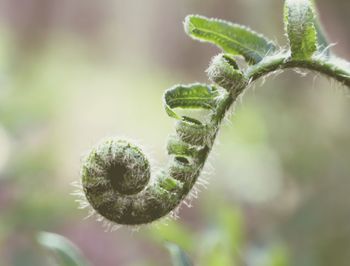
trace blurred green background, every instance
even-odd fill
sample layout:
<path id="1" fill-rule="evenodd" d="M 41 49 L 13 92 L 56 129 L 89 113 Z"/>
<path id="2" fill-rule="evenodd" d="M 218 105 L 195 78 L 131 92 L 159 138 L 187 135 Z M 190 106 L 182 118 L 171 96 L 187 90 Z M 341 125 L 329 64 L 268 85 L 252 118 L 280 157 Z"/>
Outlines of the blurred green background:
<path id="1" fill-rule="evenodd" d="M 37 244 L 36 236 L 39 231 L 55 232 L 66 237 L 78 246 L 91 265 L 102 266 L 170 265 L 170 257 L 164 245 L 165 241 L 175 242 L 189 255 L 194 265 L 243 266 L 348 266 L 350 259 L 350 125 L 349 121 L 350 105 L 347 89 L 323 77 L 310 74 L 301 79 L 298 73 L 288 71 L 277 78 L 269 78 L 263 85 L 259 82 L 245 93 L 244 100 L 235 106 L 235 112 L 223 127 L 204 176 L 210 183 L 192 203 L 192 208 L 182 207 L 177 221 L 164 221 L 140 228 L 137 232 L 124 228 L 109 233 L 93 218 L 83 220 L 88 211 L 78 210 L 70 183 L 79 179 L 80 159 L 91 146 L 105 136 L 124 136 L 143 144 L 159 166 L 167 161 L 165 147 L 167 137 L 174 129 L 173 122 L 163 110 L 161 99 L 164 90 L 176 83 L 207 82 L 205 71 L 211 57 L 220 51 L 210 45 L 197 43 L 186 36 L 182 27 L 184 16 L 194 13 L 229 20 L 247 25 L 284 45 L 282 14 L 283 0 L 148 0 L 107 0 L 103 1 L 83 0 L 0 0 L 0 266 L 30 266 L 55 265 L 49 253 Z M 349 0 L 318 0 L 318 6 L 323 23 L 338 55 L 350 60 Z"/>

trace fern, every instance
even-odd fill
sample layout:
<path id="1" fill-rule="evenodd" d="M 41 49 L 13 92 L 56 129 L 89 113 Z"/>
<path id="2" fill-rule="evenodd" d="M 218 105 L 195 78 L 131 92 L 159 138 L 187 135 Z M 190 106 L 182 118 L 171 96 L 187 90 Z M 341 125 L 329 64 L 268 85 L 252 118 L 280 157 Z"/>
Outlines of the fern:
<path id="1" fill-rule="evenodd" d="M 171 213 L 190 196 L 203 168 L 215 141 L 220 125 L 228 110 L 234 103 L 239 95 L 256 80 L 277 70 L 289 68 L 303 68 L 319 72 L 336 80 L 350 88 L 350 63 L 338 58 L 330 52 L 325 53 L 328 43 L 317 18 L 313 2 L 309 0 L 286 0 L 284 10 L 285 31 L 288 38 L 288 50 L 282 49 L 262 35 L 242 26 L 221 20 L 192 15 L 186 17 L 184 24 L 186 33 L 194 39 L 215 44 L 224 52 L 213 58 L 207 72 L 212 85 L 201 84 L 177 85 L 167 90 L 164 95 L 164 106 L 168 115 L 176 120 L 175 131 L 169 139 L 167 147 L 170 160 L 165 168 L 155 173 L 151 173 L 151 167 L 142 150 L 127 141 L 111 138 L 104 140 L 93 148 L 83 163 L 81 174 L 84 197 L 92 207 L 92 211 L 112 222 L 119 224 L 134 225 L 149 223 Z M 205 117 L 201 122 L 198 118 L 178 114 L 177 109 L 202 109 L 207 111 Z M 248 64 L 246 68 L 240 68 L 236 62 L 236 56 L 242 56 Z"/>

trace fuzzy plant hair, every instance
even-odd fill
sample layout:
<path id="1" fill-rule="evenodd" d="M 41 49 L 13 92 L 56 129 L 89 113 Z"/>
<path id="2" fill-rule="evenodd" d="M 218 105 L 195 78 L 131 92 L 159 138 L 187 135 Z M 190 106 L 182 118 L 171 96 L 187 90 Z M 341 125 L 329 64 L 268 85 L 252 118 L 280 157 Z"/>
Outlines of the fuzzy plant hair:
<path id="1" fill-rule="evenodd" d="M 217 19 L 211 19 L 196 15 L 187 16 L 184 23 L 185 32 L 193 39 L 217 45 L 223 52 L 213 58 L 207 71 L 211 85 L 203 84 L 175 85 L 164 93 L 163 101 L 165 110 L 170 117 L 176 120 L 174 133 L 169 138 L 167 148 L 169 161 L 163 170 L 153 173 L 149 162 L 140 148 L 125 140 L 110 138 L 104 140 L 93 148 L 83 161 L 81 172 L 81 183 L 85 199 L 95 213 L 113 223 L 124 225 L 137 225 L 150 223 L 173 212 L 190 194 L 199 177 L 212 148 L 220 126 L 224 117 L 239 95 L 258 79 L 274 72 L 288 68 L 300 68 L 315 71 L 335 79 L 345 86 L 350 87 L 350 63 L 338 58 L 330 51 L 330 46 L 317 19 L 313 0 L 286 0 L 284 8 L 285 31 L 288 38 L 288 48 L 281 48 L 274 42 L 244 26 Z M 179 114 L 179 109 L 206 109 L 205 115 L 201 119 Z M 240 55 L 245 61 L 244 67 L 240 67 L 236 60 Z"/>

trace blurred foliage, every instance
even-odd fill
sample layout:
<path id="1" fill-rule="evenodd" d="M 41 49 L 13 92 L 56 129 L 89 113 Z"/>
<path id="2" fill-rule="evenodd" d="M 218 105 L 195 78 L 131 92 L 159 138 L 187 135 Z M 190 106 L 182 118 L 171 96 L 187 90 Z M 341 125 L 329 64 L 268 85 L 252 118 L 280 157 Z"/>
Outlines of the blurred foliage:
<path id="1" fill-rule="evenodd" d="M 37 237 L 39 244 L 45 248 L 53 252 L 57 256 L 58 264 L 64 266 L 86 266 L 89 264 L 85 260 L 81 255 L 79 249 L 75 245 L 65 238 L 59 235 L 51 233 L 45 232 L 40 232 Z"/>
<path id="2" fill-rule="evenodd" d="M 0 140 L 0 266 L 26 266 L 55 265 L 36 242 L 36 234 L 41 231 L 55 232 L 65 236 L 78 246 L 91 265 L 125 265 L 129 266 L 170 265 L 170 256 L 163 246 L 166 240 L 176 244 L 188 254 L 194 265 L 303 266 L 347 266 L 350 259 L 349 190 L 350 126 L 347 122 L 350 106 L 346 91 L 326 79 L 309 75 L 300 80 L 292 71 L 274 80 L 269 79 L 262 88 L 253 88 L 245 94 L 244 101 L 236 106 L 234 114 L 222 130 L 204 178 L 210 179 L 208 187 L 192 202 L 193 208 L 182 207 L 177 221 L 164 221 L 133 233 L 126 227 L 109 234 L 93 219 L 82 220 L 88 212 L 79 210 L 69 194 L 74 188 L 69 184 L 78 178 L 81 157 L 85 150 L 102 137 L 109 135 L 119 135 L 140 138 L 142 143 L 153 143 L 149 149 L 156 161 L 165 162 L 164 144 L 173 127 L 162 108 L 161 98 L 164 89 L 180 81 L 206 81 L 205 72 L 208 60 L 218 51 L 211 47 L 201 46 L 188 39 L 183 32 L 181 21 L 187 14 L 197 13 L 247 24 L 258 31 L 268 32 L 272 40 L 282 32 L 281 1 L 234 0 L 178 1 L 56 1 L 34 0 L 23 2 L 0 0 Z M 328 1 L 319 0 L 320 12 L 330 39 L 341 44 L 335 48 L 341 56 L 349 59 L 349 1 L 341 0 Z M 130 109 L 131 104 L 140 107 Z"/>
<path id="3" fill-rule="evenodd" d="M 171 255 L 172 259 L 173 266 L 191 266 L 192 264 L 189 259 L 187 255 L 185 253 L 180 247 L 175 244 L 169 242 L 165 244 Z"/>

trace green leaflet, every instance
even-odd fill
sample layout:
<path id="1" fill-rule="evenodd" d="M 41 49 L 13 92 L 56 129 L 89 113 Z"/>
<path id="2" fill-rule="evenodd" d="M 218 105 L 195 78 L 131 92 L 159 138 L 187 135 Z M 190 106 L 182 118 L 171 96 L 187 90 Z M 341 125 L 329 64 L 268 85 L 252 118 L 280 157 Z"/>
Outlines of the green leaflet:
<path id="1" fill-rule="evenodd" d="M 179 181 L 173 178 L 169 177 L 165 178 L 160 181 L 160 187 L 168 191 L 171 191 L 177 188 L 178 187 L 182 187 L 183 184 Z"/>
<path id="2" fill-rule="evenodd" d="M 242 73 L 232 55 L 224 54 L 219 54 L 213 58 L 211 63 L 207 71 L 209 79 L 213 82 L 217 84 L 229 92 L 234 93 L 234 91 L 239 85 L 245 81 L 244 74 Z"/>
<path id="3" fill-rule="evenodd" d="M 217 19 L 210 19 L 202 16 L 190 15 L 186 17 L 184 24 L 186 33 L 193 38 L 198 40 L 212 43 L 221 48 L 224 52 L 236 55 L 242 55 L 246 60 L 249 63 L 255 64 L 262 60 L 267 54 L 270 54 L 277 50 L 276 45 L 271 41 L 265 38 L 264 36 L 257 33 L 246 27 Z"/>
<path id="4" fill-rule="evenodd" d="M 189 145 L 200 146 L 205 146 L 210 145 L 211 141 L 210 141 L 214 135 L 216 131 L 216 127 L 208 124 L 204 125 L 203 124 L 193 123 L 187 120 L 181 120 L 176 123 L 176 132 L 179 137 L 182 141 L 191 144 Z"/>
<path id="5" fill-rule="evenodd" d="M 198 152 L 198 148 L 197 150 L 196 146 L 192 146 L 187 143 L 183 142 L 176 137 L 178 136 L 171 136 L 168 141 L 167 147 L 168 153 L 168 154 L 172 155 L 179 155 L 183 156 L 192 157 L 190 158 L 197 156 Z"/>
<path id="6" fill-rule="evenodd" d="M 171 155 L 179 156 L 189 158 L 191 158 L 191 160 L 196 160 L 200 159 L 200 161 L 204 157 L 206 152 L 205 148 L 192 145 L 183 141 L 177 136 L 173 135 L 175 136 L 170 136 L 167 146 L 168 154 Z"/>
<path id="7" fill-rule="evenodd" d="M 195 84 L 183 85 L 176 85 L 165 92 L 164 97 L 164 103 L 165 109 L 169 116 L 177 119 L 181 119 L 192 120 L 187 117 L 181 117 L 173 110 L 174 108 L 193 109 L 203 108 L 204 109 L 214 109 L 216 106 L 216 99 L 219 93 L 215 87 L 204 84 L 194 83 Z"/>
<path id="8" fill-rule="evenodd" d="M 312 2 L 309 0 L 286 0 L 285 3 L 284 13 L 285 29 L 287 33 L 289 41 L 291 51 L 291 55 L 293 59 L 299 60 L 303 60 L 311 58 L 313 54 L 317 51 L 317 32 L 314 24 L 315 16 Z"/>

